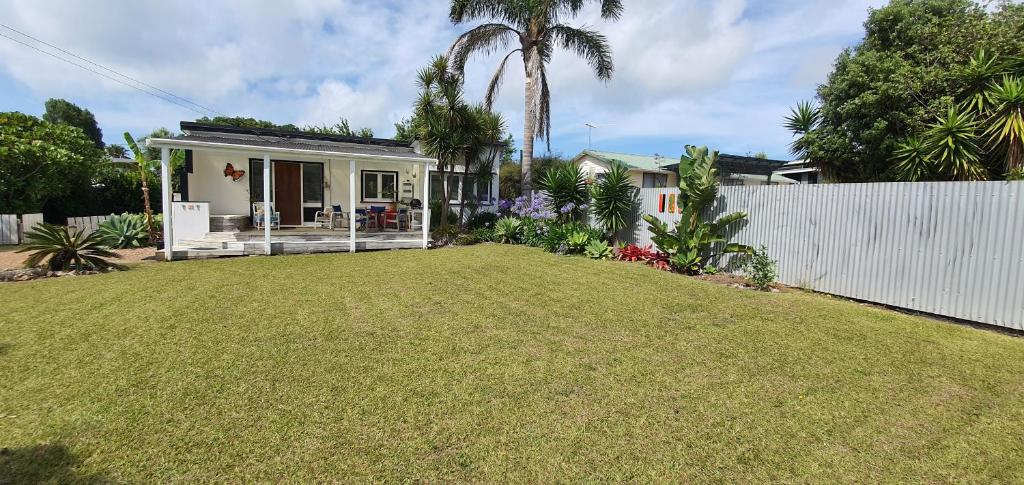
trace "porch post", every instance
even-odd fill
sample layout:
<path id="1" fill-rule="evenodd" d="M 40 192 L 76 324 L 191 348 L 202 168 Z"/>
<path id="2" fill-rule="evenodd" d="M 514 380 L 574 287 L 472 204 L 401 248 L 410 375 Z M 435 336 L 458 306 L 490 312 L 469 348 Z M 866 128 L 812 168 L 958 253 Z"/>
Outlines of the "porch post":
<path id="1" fill-rule="evenodd" d="M 356 214 L 356 164 L 355 160 L 349 160 L 349 175 L 350 209 L 349 220 L 350 252 L 353 253 L 356 251 L 356 227 L 357 223 Z"/>
<path id="2" fill-rule="evenodd" d="M 265 253 L 268 256 L 272 254 L 271 237 L 271 225 L 273 214 L 271 203 L 271 162 L 269 154 L 265 154 L 263 161 L 263 204 L 264 212 L 263 217 Z"/>
<path id="3" fill-rule="evenodd" d="M 173 260 L 173 235 L 172 224 L 173 204 L 171 192 L 170 153 L 170 149 L 164 146 L 161 150 L 161 189 L 163 220 L 163 241 L 166 262 Z"/>
<path id="4" fill-rule="evenodd" d="M 423 163 L 423 191 L 422 210 L 423 214 L 422 221 L 422 245 L 423 249 L 427 249 L 429 244 L 429 230 L 430 218 L 429 199 L 430 195 L 429 186 L 430 177 L 429 168 L 430 167 L 429 163 Z"/>

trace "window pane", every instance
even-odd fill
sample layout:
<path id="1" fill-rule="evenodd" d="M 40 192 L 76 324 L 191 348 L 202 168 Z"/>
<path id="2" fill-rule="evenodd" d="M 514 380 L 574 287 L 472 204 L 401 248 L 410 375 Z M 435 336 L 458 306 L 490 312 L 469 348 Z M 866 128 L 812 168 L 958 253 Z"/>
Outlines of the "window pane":
<path id="1" fill-rule="evenodd" d="M 393 200 L 396 198 L 397 190 L 396 175 L 392 173 L 383 173 L 380 175 L 381 179 L 381 193 L 380 198 L 383 198 Z"/>
<path id="2" fill-rule="evenodd" d="M 460 175 L 449 174 L 448 179 L 449 179 L 448 186 L 448 192 L 451 200 L 456 202 L 461 200 L 461 189 L 459 184 L 461 177 Z"/>
<path id="3" fill-rule="evenodd" d="M 303 203 L 318 203 L 322 204 L 323 200 L 323 176 L 322 165 L 318 164 L 306 163 L 302 165 L 303 167 Z"/>
<path id="4" fill-rule="evenodd" d="M 644 173 L 643 175 L 642 188 L 655 188 L 654 178 L 654 174 Z"/>
<path id="5" fill-rule="evenodd" d="M 430 201 L 440 201 L 443 196 L 442 187 L 440 181 L 440 175 L 435 172 L 430 174 Z"/>
<path id="6" fill-rule="evenodd" d="M 657 175 L 657 183 L 659 188 L 664 188 L 668 186 L 668 175 L 666 174 L 661 174 Z"/>
<path id="7" fill-rule="evenodd" d="M 251 202 L 263 201 L 263 161 L 251 161 L 249 167 L 250 195 Z"/>
<path id="8" fill-rule="evenodd" d="M 379 198 L 380 186 L 379 188 L 378 174 L 373 172 L 363 172 L 363 199 L 372 199 Z"/>

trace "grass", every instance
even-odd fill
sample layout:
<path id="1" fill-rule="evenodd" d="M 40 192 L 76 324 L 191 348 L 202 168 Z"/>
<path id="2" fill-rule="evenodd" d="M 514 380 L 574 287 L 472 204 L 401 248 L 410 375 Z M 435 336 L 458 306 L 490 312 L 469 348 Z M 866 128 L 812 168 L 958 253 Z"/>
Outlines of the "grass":
<path id="1" fill-rule="evenodd" d="M 543 482 L 576 480 L 781 481 L 1024 481 L 1024 339 L 935 321 L 806 293 L 769 294 L 733 289 L 629 264 L 560 257 L 521 247 L 487 245 L 461 249 L 256 258 L 143 265 L 129 272 L 0 285 L 0 447 L 0 476 L 15 481 L 241 481 L 426 480 Z"/>

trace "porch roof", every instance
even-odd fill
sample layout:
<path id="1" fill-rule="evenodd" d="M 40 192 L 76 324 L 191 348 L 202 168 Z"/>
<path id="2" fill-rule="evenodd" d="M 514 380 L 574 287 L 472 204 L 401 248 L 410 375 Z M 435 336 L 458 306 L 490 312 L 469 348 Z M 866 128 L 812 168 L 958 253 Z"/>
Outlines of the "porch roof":
<path id="1" fill-rule="evenodd" d="M 436 163 L 436 159 L 416 153 L 413 148 L 401 146 L 384 146 L 298 138 L 249 134 L 193 132 L 171 138 L 151 138 L 146 141 L 148 147 L 193 150 L 237 151 L 265 153 L 277 156 L 284 155 L 306 156 L 345 159 L 351 158 L 413 163 Z"/>

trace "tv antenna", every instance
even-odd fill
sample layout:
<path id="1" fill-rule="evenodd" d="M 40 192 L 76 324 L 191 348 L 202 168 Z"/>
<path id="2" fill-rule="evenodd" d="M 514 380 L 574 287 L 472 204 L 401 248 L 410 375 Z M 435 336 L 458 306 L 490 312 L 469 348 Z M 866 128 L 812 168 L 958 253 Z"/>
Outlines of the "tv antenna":
<path id="1" fill-rule="evenodd" d="M 585 123 L 585 126 L 588 127 L 588 149 L 592 148 L 592 135 L 593 129 L 598 128 L 604 127 L 615 126 L 614 124 L 597 124 L 587 122 L 589 123 Z"/>

